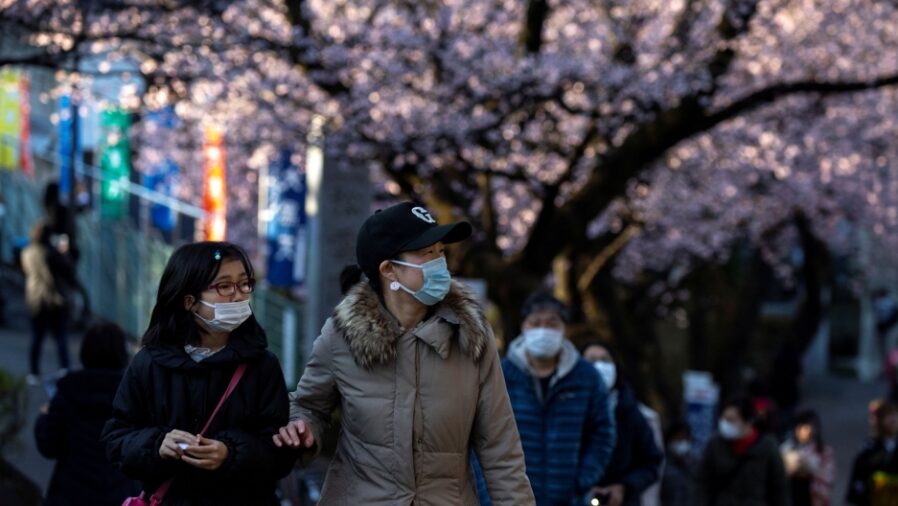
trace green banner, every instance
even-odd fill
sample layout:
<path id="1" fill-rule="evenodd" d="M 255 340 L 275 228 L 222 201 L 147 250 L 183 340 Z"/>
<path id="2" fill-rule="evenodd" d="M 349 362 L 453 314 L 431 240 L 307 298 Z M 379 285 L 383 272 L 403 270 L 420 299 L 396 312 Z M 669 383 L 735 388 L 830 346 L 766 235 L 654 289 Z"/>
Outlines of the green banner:
<path id="1" fill-rule="evenodd" d="M 117 108 L 111 108 L 104 111 L 101 116 L 101 124 L 103 132 L 102 154 L 100 160 L 100 166 L 102 174 L 100 197 L 100 217 L 111 219 L 119 219 L 127 213 L 128 203 L 128 188 L 131 165 L 128 132 L 131 122 L 130 113 Z"/>

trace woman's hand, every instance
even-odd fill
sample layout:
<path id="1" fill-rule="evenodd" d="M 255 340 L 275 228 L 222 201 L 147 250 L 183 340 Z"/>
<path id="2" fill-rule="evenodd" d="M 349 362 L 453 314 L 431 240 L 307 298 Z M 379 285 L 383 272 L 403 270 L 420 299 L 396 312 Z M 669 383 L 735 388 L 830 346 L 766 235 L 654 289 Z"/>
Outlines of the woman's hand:
<path id="1" fill-rule="evenodd" d="M 206 438 L 202 436 L 197 436 L 196 441 L 185 449 L 181 458 L 182 461 L 197 468 L 208 470 L 216 470 L 224 463 L 228 455 L 228 449 L 226 445 L 220 441 Z"/>
<path id="2" fill-rule="evenodd" d="M 196 440 L 196 436 L 184 431 L 175 429 L 167 433 L 159 449 L 160 458 L 177 460 L 181 459 L 184 451 L 178 444 L 189 444 Z"/>
<path id="3" fill-rule="evenodd" d="M 602 503 L 601 506 L 621 506 L 623 503 L 625 489 L 623 485 L 619 484 L 613 484 L 606 487 L 594 487 L 591 491 L 592 496 L 600 495 L 608 497 L 608 503 Z"/>
<path id="4" fill-rule="evenodd" d="M 293 420 L 284 427 L 280 428 L 278 433 L 272 436 L 273 442 L 277 447 L 281 447 L 285 444 L 294 448 L 304 447 L 305 448 L 311 448 L 315 443 L 314 436 L 304 420 Z"/>

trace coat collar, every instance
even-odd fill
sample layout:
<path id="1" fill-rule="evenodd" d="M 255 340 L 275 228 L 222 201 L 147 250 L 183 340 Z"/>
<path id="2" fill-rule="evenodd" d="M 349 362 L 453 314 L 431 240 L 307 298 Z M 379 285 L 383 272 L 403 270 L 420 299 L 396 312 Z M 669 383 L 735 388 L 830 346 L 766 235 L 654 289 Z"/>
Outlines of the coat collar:
<path id="1" fill-rule="evenodd" d="M 395 318 L 387 311 L 378 296 L 365 280 L 353 286 L 335 310 L 333 318 L 334 325 L 347 343 L 356 363 L 366 369 L 395 360 L 397 339 L 403 332 Z M 433 315 L 412 332 L 430 346 L 444 359 L 448 358 L 452 337 L 457 333 L 461 351 L 476 361 L 480 359 L 493 333 L 473 295 L 458 282 L 453 281 L 450 290 L 445 299 L 436 306 Z"/>

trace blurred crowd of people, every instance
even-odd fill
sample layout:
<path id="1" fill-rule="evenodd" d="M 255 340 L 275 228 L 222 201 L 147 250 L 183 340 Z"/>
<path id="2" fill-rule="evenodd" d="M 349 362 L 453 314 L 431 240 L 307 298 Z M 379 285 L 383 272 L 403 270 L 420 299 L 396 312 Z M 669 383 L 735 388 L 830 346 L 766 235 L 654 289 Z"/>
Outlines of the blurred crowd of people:
<path id="1" fill-rule="evenodd" d="M 579 350 L 564 337 L 568 311 L 562 303 L 547 293 L 535 293 L 523 305 L 521 335 L 510 344 L 502 365 L 526 460 L 527 471 L 537 504 L 636 506 L 725 506 L 822 506 L 830 504 L 835 471 L 832 451 L 823 441 L 820 418 L 812 411 L 798 411 L 792 418 L 792 427 L 779 439 L 772 423 L 771 400 L 761 397 L 736 397 L 721 404 L 718 432 L 703 449 L 695 447 L 689 425 L 679 420 L 669 425 L 663 438 L 658 414 L 637 400 L 610 345 L 589 342 Z M 488 490 L 480 486 L 481 503 L 489 504 Z"/>
<path id="2" fill-rule="evenodd" d="M 86 504 L 116 504 L 142 490 L 167 497 L 165 504 L 198 504 L 215 497 L 215 504 L 274 504 L 273 487 L 304 452 L 317 453 L 334 409 L 342 405 L 342 432 L 321 501 L 387 504 L 426 497 L 435 504 L 520 504 L 589 506 L 825 506 L 840 502 L 831 496 L 836 473 L 833 449 L 824 442 L 821 418 L 814 411 L 798 409 L 798 390 L 776 400 L 755 392 L 721 402 L 716 434 L 700 447 L 685 420 L 666 421 L 637 398 L 615 349 L 605 342 L 589 342 L 578 348 L 566 336 L 570 310 L 549 292 L 533 292 L 520 309 L 520 335 L 509 342 L 504 358 L 498 359 L 491 330 L 476 302 L 448 273 L 443 244 L 463 240 L 472 232 L 467 223 L 439 226 L 424 208 L 401 204 L 370 217 L 359 233 L 359 264 L 340 276 L 345 297 L 323 329 L 297 389 L 289 394 L 276 358 L 268 351 L 266 334 L 253 315 L 249 300 L 256 283 L 247 254 L 235 244 L 206 242 L 179 247 L 165 268 L 149 326 L 137 356 L 129 361 L 123 330 L 111 324 L 95 324 L 86 330 L 80 351 L 81 370 L 71 371 L 66 335 L 74 291 L 80 286 L 74 272 L 77 253 L 52 204 L 21 255 L 33 334 L 29 382 L 40 384 L 40 349 L 48 331 L 57 343 L 59 372 L 49 382 L 51 398 L 36 422 L 35 435 L 40 453 L 57 461 L 45 504 L 68 504 L 71 496 Z M 898 405 L 889 398 L 870 404 L 870 437 L 854 461 L 847 498 L 849 505 L 898 505 Z M 238 383 L 241 392 L 224 404 Z"/>

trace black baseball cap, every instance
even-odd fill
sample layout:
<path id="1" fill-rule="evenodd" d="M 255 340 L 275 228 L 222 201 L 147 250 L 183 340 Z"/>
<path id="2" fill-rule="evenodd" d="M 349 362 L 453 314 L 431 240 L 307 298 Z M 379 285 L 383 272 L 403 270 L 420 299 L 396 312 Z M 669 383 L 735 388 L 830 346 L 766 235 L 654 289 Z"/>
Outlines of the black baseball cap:
<path id="1" fill-rule="evenodd" d="M 439 225 L 427 209 L 421 205 L 411 202 L 403 202 L 382 210 L 378 210 L 362 224 L 357 237 L 356 249 L 358 265 L 369 279 L 376 279 L 380 263 L 385 260 L 394 259 L 400 253 L 407 251 L 414 251 L 431 245 L 437 242 L 454 243 L 468 238 L 472 232 L 472 226 L 467 222 L 463 221 L 445 225 Z"/>

